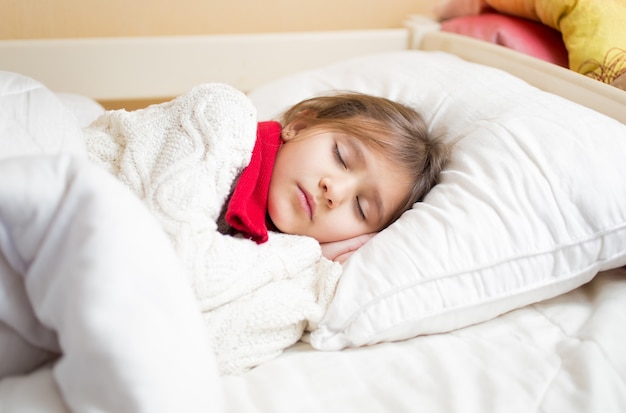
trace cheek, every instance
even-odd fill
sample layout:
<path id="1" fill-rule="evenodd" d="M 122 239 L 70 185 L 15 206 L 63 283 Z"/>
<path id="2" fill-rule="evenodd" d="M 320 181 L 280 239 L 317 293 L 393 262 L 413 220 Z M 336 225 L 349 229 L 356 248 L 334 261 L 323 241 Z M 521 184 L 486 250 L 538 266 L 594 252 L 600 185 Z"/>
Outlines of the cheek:
<path id="1" fill-rule="evenodd" d="M 268 195 L 267 212 L 271 221 L 276 227 L 280 229 L 280 225 L 283 219 L 281 212 L 285 210 L 285 206 L 281 204 L 281 199 L 278 195 L 278 191 L 271 186 Z"/>
<path id="2" fill-rule="evenodd" d="M 330 214 L 316 229 L 320 236 L 326 239 L 324 242 L 331 242 L 343 240 L 370 232 L 362 222 L 352 215 L 350 211 L 343 212 L 345 213 Z"/>
<path id="3" fill-rule="evenodd" d="M 298 230 L 299 220 L 290 197 L 288 191 L 284 191 L 282 187 L 278 186 L 277 188 L 274 188 L 269 192 L 268 197 L 267 212 L 270 220 L 278 231 L 290 234 L 296 233 Z"/>

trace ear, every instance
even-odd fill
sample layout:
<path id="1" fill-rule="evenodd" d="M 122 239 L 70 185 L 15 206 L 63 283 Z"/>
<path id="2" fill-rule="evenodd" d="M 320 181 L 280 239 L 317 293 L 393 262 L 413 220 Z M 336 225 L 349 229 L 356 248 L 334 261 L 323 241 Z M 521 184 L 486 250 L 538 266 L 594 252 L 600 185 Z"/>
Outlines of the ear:
<path id="1" fill-rule="evenodd" d="M 284 127 L 281 133 L 281 137 L 284 142 L 288 141 L 296 137 L 300 131 L 304 129 L 308 126 L 305 120 L 300 118 L 296 118 Z"/>

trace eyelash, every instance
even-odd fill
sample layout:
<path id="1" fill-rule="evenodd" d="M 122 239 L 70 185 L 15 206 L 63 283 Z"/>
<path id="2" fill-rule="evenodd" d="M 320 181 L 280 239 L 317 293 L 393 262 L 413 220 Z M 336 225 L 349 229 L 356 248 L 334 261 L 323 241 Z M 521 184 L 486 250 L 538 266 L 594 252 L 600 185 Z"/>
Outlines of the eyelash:
<path id="1" fill-rule="evenodd" d="M 343 158 L 344 157 L 342 157 L 337 144 L 335 142 L 334 147 L 334 155 L 337 160 L 343 167 L 347 169 L 347 165 Z"/>
<path id="2" fill-rule="evenodd" d="M 335 143 L 333 150 L 336 160 L 346 169 L 347 169 L 347 165 L 340 153 L 339 149 L 337 144 Z M 356 207 L 357 213 L 362 220 L 366 221 L 366 217 L 360 203 L 358 196 L 357 196 L 355 200 Z"/>
<path id="3" fill-rule="evenodd" d="M 367 219 L 361 206 L 361 204 L 358 197 L 356 197 L 356 205 L 357 211 L 359 215 L 363 221 L 366 221 Z"/>

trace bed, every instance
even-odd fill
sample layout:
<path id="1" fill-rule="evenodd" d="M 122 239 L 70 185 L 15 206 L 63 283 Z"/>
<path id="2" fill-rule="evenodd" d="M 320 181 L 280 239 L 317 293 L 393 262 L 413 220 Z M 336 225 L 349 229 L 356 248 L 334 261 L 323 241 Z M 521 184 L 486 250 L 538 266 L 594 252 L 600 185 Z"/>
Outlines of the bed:
<path id="1" fill-rule="evenodd" d="M 15 148 L 5 128 L 2 139 L 4 173 L 21 167 L 20 153 L 81 155 L 81 128 L 97 117 L 103 108 L 131 102 L 159 101 L 185 93 L 196 83 L 225 82 L 245 92 L 260 119 L 271 119 L 295 101 L 330 90 L 346 89 L 386 96 L 414 106 L 424 114 L 433 134 L 444 136 L 455 145 L 452 159 L 428 197 L 348 259 L 324 312 L 299 341 L 257 365 L 227 374 L 220 373 L 186 285 L 167 276 L 178 264 L 165 239 L 135 199 L 102 174 L 68 160 L 52 165 L 44 158 L 26 163 L 26 178 L 2 183 L 3 205 L 49 176 L 69 176 L 95 200 L 87 210 L 60 205 L 51 188 L 44 199 L 64 213 L 51 218 L 36 208 L 30 217 L 66 224 L 41 230 L 40 237 L 50 236 L 66 255 L 46 258 L 59 267 L 37 266 L 42 281 L 56 273 L 68 278 L 69 292 L 85 299 L 75 305 L 31 287 L 28 294 L 44 294 L 35 308 L 37 317 L 58 328 L 67 357 L 0 380 L 0 412 L 164 411 L 288 412 L 623 412 L 626 408 L 626 183 L 626 92 L 566 69 L 501 47 L 440 31 L 437 22 L 415 15 L 404 29 L 288 35 L 205 36 L 174 38 L 25 41 L 0 41 L 0 69 L 27 76 L 1 86 L 5 126 L 19 118 L 16 114 L 49 112 L 42 118 L 29 114 L 28 128 L 13 127 L 10 132 L 27 138 L 29 145 Z M 29 220 L 15 230 L 0 232 L 3 271 L 16 270 L 8 248 L 27 248 Z M 107 235 L 93 240 L 96 255 L 80 233 L 67 228 L 93 227 L 104 215 Z M 81 271 L 100 272 L 109 285 L 81 282 Z M 1 209 L 3 226 L 12 225 L 10 209 Z M 24 113 L 13 109 L 25 92 L 27 96 Z M 135 288 L 142 304 L 120 292 Z M 128 286 L 129 268 L 138 274 Z"/>

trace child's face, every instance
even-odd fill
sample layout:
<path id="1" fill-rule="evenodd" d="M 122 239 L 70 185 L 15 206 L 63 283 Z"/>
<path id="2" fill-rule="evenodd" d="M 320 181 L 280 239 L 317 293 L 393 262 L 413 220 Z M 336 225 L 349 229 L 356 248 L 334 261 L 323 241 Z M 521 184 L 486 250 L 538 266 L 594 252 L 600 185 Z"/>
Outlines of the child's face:
<path id="1" fill-rule="evenodd" d="M 345 134 L 327 130 L 321 127 L 306 127 L 295 131 L 295 138 L 288 138 L 278 151 L 269 188 L 268 212 L 273 223 L 281 232 L 315 237 L 320 243 L 344 240 L 359 235 L 378 231 L 386 224 L 403 202 L 410 188 L 410 179 L 398 166 L 387 160 L 355 138 Z"/>

